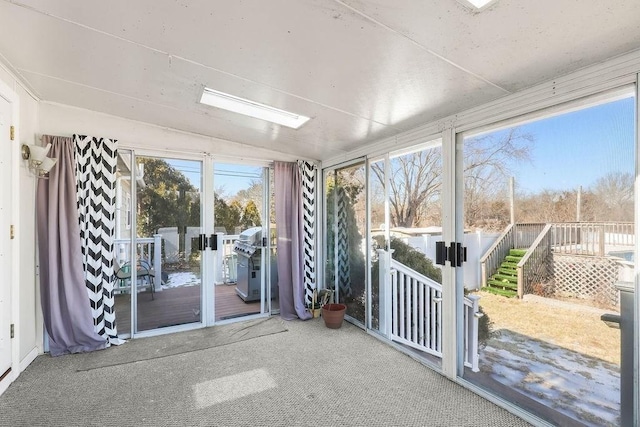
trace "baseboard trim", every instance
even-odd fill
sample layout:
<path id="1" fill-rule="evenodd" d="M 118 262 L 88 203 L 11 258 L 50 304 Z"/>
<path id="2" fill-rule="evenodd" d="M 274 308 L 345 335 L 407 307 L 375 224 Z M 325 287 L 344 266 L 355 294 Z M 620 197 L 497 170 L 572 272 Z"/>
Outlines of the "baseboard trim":
<path id="1" fill-rule="evenodd" d="M 17 377 L 17 373 L 12 369 L 0 382 L 0 396 L 5 392 L 10 385 Z"/>
<path id="2" fill-rule="evenodd" d="M 21 361 L 19 367 L 20 372 L 24 371 L 35 359 L 40 353 L 37 347 L 34 347 Z"/>

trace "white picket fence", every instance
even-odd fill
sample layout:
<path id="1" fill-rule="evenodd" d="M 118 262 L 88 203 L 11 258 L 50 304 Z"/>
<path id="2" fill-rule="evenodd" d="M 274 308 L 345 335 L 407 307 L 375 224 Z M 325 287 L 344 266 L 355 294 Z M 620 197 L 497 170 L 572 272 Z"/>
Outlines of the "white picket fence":
<path id="1" fill-rule="evenodd" d="M 386 287 L 381 281 L 381 288 L 385 294 L 381 296 L 381 310 L 386 310 L 386 316 L 381 313 L 381 330 L 387 333 L 389 339 L 438 357 L 442 359 L 442 285 L 402 264 L 392 259 L 387 273 L 384 272 L 386 262 L 380 262 L 380 277 L 390 277 L 390 283 Z M 464 365 L 470 368 L 475 372 L 479 371 L 478 338 L 478 320 L 482 315 L 479 310 L 478 296 L 472 295 L 464 298 Z M 385 320 L 390 318 L 390 322 Z"/>

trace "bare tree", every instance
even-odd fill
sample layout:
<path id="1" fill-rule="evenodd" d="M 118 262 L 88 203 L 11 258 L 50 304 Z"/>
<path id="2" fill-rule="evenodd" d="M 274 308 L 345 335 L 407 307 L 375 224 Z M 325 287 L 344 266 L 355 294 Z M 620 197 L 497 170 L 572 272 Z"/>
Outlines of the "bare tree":
<path id="1" fill-rule="evenodd" d="M 625 221 L 630 222 L 634 220 L 634 195 L 633 191 L 634 179 L 632 173 L 614 172 L 598 178 L 593 185 L 581 194 L 580 206 L 578 207 L 578 190 L 557 190 L 545 189 L 534 194 L 525 196 L 520 196 L 516 205 L 517 211 L 516 215 L 519 222 L 573 222 L 578 220 L 578 209 L 580 209 L 580 221 Z"/>
<path id="2" fill-rule="evenodd" d="M 568 191 L 544 189 L 538 193 L 524 197 L 520 197 L 516 205 L 518 222 L 542 223 L 553 222 L 573 222 L 577 220 L 577 190 Z"/>
<path id="3" fill-rule="evenodd" d="M 511 173 L 509 166 L 515 160 L 528 160 L 530 155 L 530 142 L 534 141 L 531 135 L 522 133 L 518 128 L 512 128 L 502 132 L 497 132 L 484 136 L 465 139 L 463 151 L 465 211 L 466 224 L 471 225 L 487 222 L 498 222 L 495 228 L 500 228 L 505 214 L 508 222 L 508 207 L 504 202 L 506 194 L 506 184 Z M 441 220 L 439 202 L 442 189 L 442 150 L 439 146 L 391 159 L 390 196 L 392 226 L 411 227 L 437 223 Z M 384 183 L 384 165 L 379 162 L 372 165 L 372 171 L 380 182 Z"/>
<path id="4" fill-rule="evenodd" d="M 601 221 L 634 221 L 634 177 L 632 173 L 612 172 L 598 179 L 593 186 L 592 191 L 598 203 L 594 207 L 594 220 Z"/>
<path id="5" fill-rule="evenodd" d="M 419 225 L 429 208 L 431 203 L 439 199 L 442 185 L 442 159 L 441 148 L 437 147 L 397 157 L 390 160 L 390 190 L 391 198 L 390 202 L 392 226 L 409 227 Z M 384 165 L 380 162 L 372 165 L 372 171 L 382 184 L 384 181 Z"/>
<path id="6" fill-rule="evenodd" d="M 509 208 L 505 202 L 508 198 L 508 178 L 512 175 L 513 171 L 510 166 L 515 161 L 525 161 L 530 159 L 531 144 L 534 140 L 532 135 L 524 133 L 517 127 L 500 132 L 495 132 L 484 136 L 465 139 L 463 153 L 464 175 L 464 200 L 465 222 L 467 226 L 482 226 L 501 230 L 510 221 Z"/>

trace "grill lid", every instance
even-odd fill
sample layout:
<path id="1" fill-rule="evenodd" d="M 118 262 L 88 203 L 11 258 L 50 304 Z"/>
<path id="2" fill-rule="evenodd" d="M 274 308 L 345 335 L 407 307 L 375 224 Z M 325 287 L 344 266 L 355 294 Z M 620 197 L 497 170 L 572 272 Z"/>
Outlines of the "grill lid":
<path id="1" fill-rule="evenodd" d="M 239 236 L 238 240 L 247 244 L 255 246 L 261 246 L 262 232 L 262 227 L 252 227 L 242 232 Z"/>
<path id="2" fill-rule="evenodd" d="M 239 254 L 247 256 L 250 256 L 254 254 L 258 248 L 257 247 L 238 240 L 234 245 L 234 251 Z"/>
<path id="3" fill-rule="evenodd" d="M 237 240 L 234 245 L 234 251 L 239 254 L 247 256 L 252 256 L 261 245 L 262 235 L 262 227 L 252 227 L 242 232 L 239 236 Z"/>

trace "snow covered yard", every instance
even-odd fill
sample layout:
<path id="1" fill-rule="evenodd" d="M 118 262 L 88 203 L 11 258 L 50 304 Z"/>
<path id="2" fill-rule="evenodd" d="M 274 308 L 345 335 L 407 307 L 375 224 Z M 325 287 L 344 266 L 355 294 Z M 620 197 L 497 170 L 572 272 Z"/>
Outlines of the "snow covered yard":
<path id="1" fill-rule="evenodd" d="M 504 329 L 500 329 L 481 352 L 481 372 L 490 375 L 492 379 L 512 388 L 533 399 L 589 426 L 619 426 L 620 400 L 620 375 L 618 366 L 608 362 Z"/>
<path id="2" fill-rule="evenodd" d="M 506 298 L 479 291 L 481 308 L 490 316 L 493 333 L 480 353 L 480 375 L 500 384 L 588 426 L 618 426 L 620 413 L 620 330 L 608 327 L 599 317 L 605 313 L 617 313 L 615 308 L 606 309 L 587 305 L 586 301 L 550 299 L 526 294 L 524 299 Z"/>

